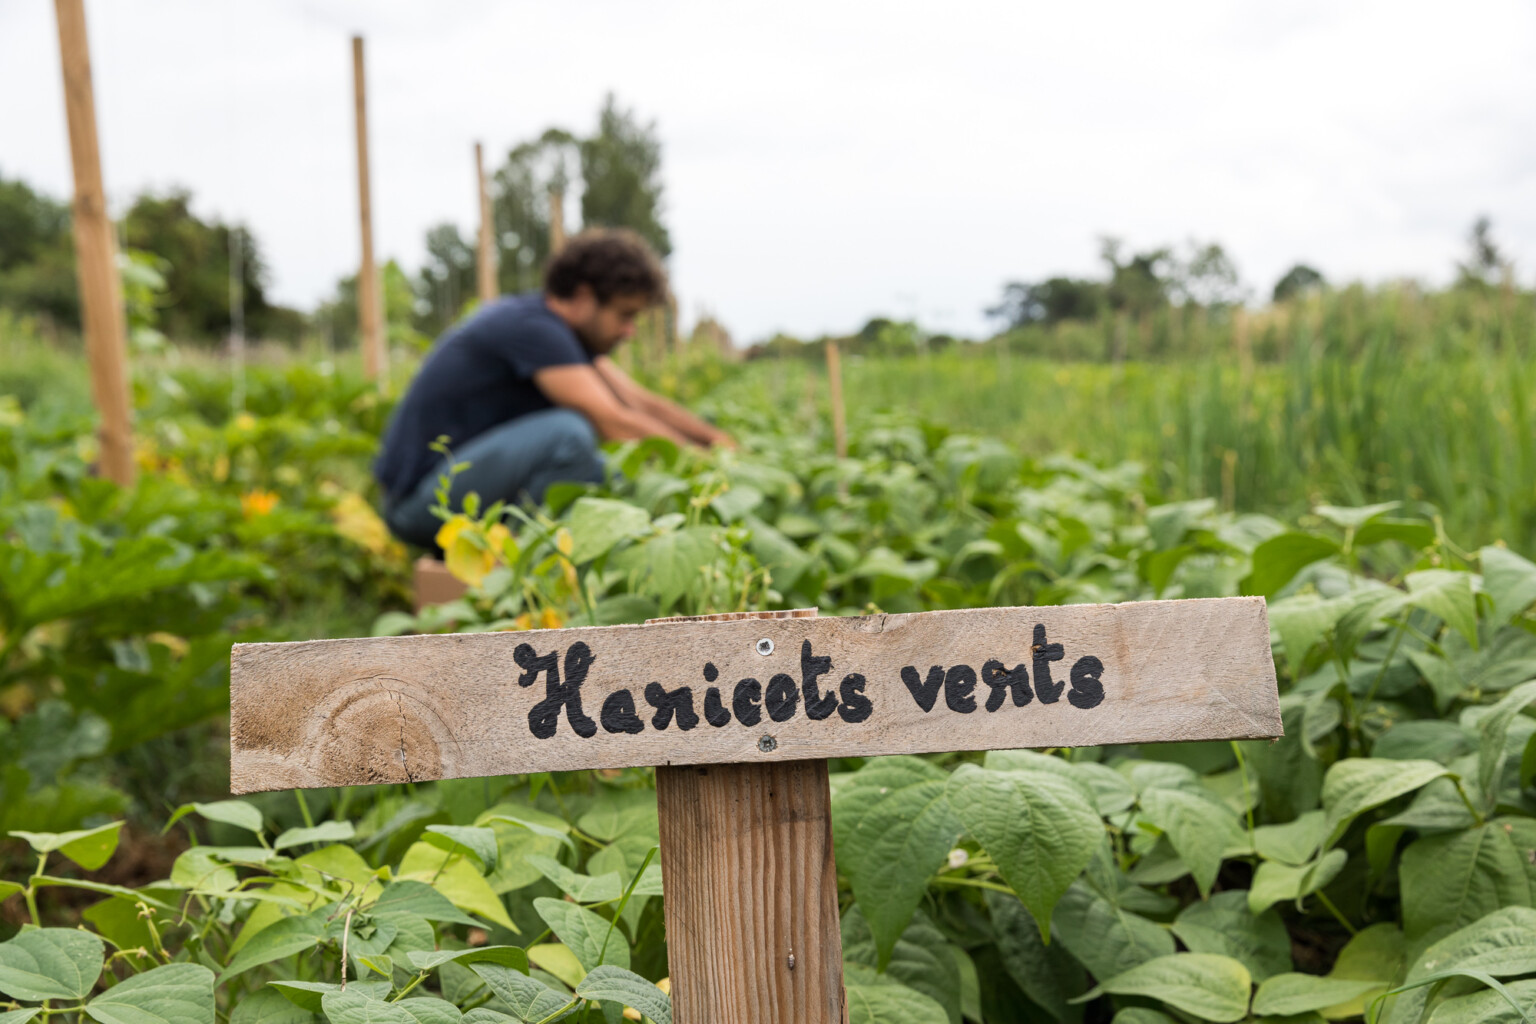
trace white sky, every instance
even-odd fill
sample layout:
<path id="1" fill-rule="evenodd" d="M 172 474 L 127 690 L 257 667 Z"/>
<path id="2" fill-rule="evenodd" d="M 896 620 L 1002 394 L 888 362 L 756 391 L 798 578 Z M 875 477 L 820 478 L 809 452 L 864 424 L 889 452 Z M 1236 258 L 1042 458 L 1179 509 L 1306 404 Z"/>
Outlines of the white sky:
<path id="1" fill-rule="evenodd" d="M 105 178 L 116 211 L 145 186 L 189 185 L 201 213 L 248 222 L 266 250 L 277 300 L 309 308 L 355 267 L 358 252 L 348 36 L 367 35 L 377 252 L 417 266 L 425 228 L 446 218 L 474 230 L 473 140 L 495 154 L 553 124 L 588 131 L 606 90 L 660 125 L 676 288 L 688 317 L 711 308 L 745 341 L 782 329 L 803 335 L 854 329 L 872 314 L 920 317 L 929 327 L 976 335 L 1004 280 L 1096 271 L 1097 234 L 1116 233 L 1138 248 L 1195 237 L 1221 240 L 1260 296 L 1294 260 L 1308 260 L 1332 278 L 1448 277 L 1474 215 L 1485 212 L 1528 283 L 1536 267 L 1536 5 L 1510 0 L 1427 2 L 966 2 L 503 0 L 283 0 L 238 4 L 201 0 L 88 0 Z M 0 0 L 0 172 L 65 197 L 70 181 L 53 8 L 46 0 Z"/>

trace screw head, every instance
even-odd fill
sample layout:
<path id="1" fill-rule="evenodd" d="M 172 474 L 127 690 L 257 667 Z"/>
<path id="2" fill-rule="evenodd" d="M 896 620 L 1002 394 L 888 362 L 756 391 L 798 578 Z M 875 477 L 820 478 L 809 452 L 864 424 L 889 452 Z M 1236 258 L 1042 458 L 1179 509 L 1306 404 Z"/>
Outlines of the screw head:
<path id="1" fill-rule="evenodd" d="M 770 655 L 774 649 L 774 644 L 772 640 L 766 637 L 758 640 L 755 646 L 756 651 L 761 655 L 766 656 Z"/>
<path id="2" fill-rule="evenodd" d="M 764 734 L 759 740 L 757 745 L 760 751 L 766 753 L 774 751 L 777 746 L 777 740 L 770 734 Z"/>

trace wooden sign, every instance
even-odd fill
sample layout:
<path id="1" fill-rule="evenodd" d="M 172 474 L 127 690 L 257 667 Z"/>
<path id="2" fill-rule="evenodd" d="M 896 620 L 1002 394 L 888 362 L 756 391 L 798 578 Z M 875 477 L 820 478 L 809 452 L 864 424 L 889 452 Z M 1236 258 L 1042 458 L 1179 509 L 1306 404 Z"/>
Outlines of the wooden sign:
<path id="1" fill-rule="evenodd" d="M 1265 605 L 1259 597 L 1034 608 L 1003 608 L 847 617 L 675 621 L 636 626 L 236 645 L 232 657 L 232 788 L 235 793 L 593 768 L 773 762 L 900 753 L 1272 737 L 1282 732 Z"/>

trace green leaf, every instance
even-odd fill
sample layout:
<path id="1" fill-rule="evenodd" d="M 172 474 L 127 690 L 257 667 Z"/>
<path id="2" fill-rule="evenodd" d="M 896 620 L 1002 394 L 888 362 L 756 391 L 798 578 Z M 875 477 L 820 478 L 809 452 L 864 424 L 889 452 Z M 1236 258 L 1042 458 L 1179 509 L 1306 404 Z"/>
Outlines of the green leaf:
<path id="1" fill-rule="evenodd" d="M 330 1024 L 419 1024 L 418 1019 L 401 1008 L 402 1004 L 372 999 L 357 992 L 350 985 L 346 991 L 327 992 L 322 998 L 322 1009 Z"/>
<path id="2" fill-rule="evenodd" d="M 672 1024 L 672 1010 L 670 998 L 649 981 L 625 969 L 610 965 L 602 965 L 592 969 L 576 988 L 575 994 L 586 999 L 619 1002 L 638 1011 L 658 1024 Z"/>
<path id="3" fill-rule="evenodd" d="M 1512 1006 L 1504 993 L 1486 989 L 1475 993 L 1449 998 L 1435 1006 L 1426 1024 L 1525 1024 L 1536 1019 L 1536 979 L 1509 982 L 1503 988 L 1518 1006 Z"/>
<path id="4" fill-rule="evenodd" d="M 528 955 L 521 947 L 500 945 L 475 947 L 464 950 L 412 951 L 407 954 L 408 961 L 418 970 L 432 970 L 450 961 L 466 965 L 477 963 L 493 963 L 527 973 L 528 969 Z"/>
<path id="5" fill-rule="evenodd" d="M 460 909 L 476 914 L 516 932 L 517 927 L 508 914 L 500 898 L 482 875 L 463 854 L 450 852 L 423 841 L 408 848 L 399 866 L 398 877 L 427 882 Z"/>
<path id="6" fill-rule="evenodd" d="M 643 509 L 624 501 L 591 497 L 580 497 L 573 503 L 566 525 L 572 535 L 573 545 L 570 557 L 574 563 L 585 563 L 603 555 L 622 541 L 643 536 L 651 531 L 651 518 Z"/>
<path id="7" fill-rule="evenodd" d="M 1506 623 L 1536 603 L 1536 565 L 1504 547 L 1490 546 L 1481 549 L 1478 553 L 1484 588 L 1494 603 L 1496 622 Z"/>
<path id="8" fill-rule="evenodd" d="M 1346 758 L 1330 767 L 1325 777 L 1322 798 L 1326 813 L 1324 848 L 1332 846 L 1344 833 L 1355 818 L 1364 812 L 1421 787 L 1433 779 L 1451 774 L 1443 765 L 1429 761 L 1404 761 L 1370 758 Z"/>
<path id="9" fill-rule="evenodd" d="M 982 845 L 997 866 L 1000 874 L 1034 916 L 1043 936 L 1048 938 L 1050 918 L 1056 902 L 1087 865 L 1104 836 L 1103 824 L 1080 788 L 1057 775 L 1041 771 L 992 771 L 965 764 L 950 775 L 945 797 L 967 831 Z"/>
<path id="10" fill-rule="evenodd" d="M 1340 545 L 1331 539 L 1310 533 L 1287 532 L 1268 539 L 1255 548 L 1252 557 L 1252 572 L 1241 582 L 1241 592 L 1246 595 L 1272 596 L 1290 582 L 1301 569 L 1315 562 L 1331 557 L 1340 551 Z"/>
<path id="11" fill-rule="evenodd" d="M 640 576 L 639 584 L 645 591 L 657 595 L 664 608 L 671 606 L 692 588 L 702 582 L 702 572 L 719 555 L 721 531 L 717 528 L 697 526 L 657 535 L 616 554 L 609 564 L 621 569 Z"/>
<path id="12" fill-rule="evenodd" d="M 853 894 L 873 934 L 877 951 L 876 969 L 882 969 L 918 905 L 934 872 L 941 867 L 963 828 L 944 796 L 948 773 L 915 757 L 878 758 L 844 780 L 831 802 L 836 862 L 850 880 Z"/>
<path id="13" fill-rule="evenodd" d="M 1175 952 L 1175 943 L 1167 930 L 1152 922 L 1115 904 L 1080 879 L 1066 891 L 1056 906 L 1052 920 L 1053 936 L 1096 977 L 1114 976 L 1142 963 Z"/>
<path id="14" fill-rule="evenodd" d="M 452 852 L 468 852 L 477 858 L 486 871 L 495 868 L 498 862 L 498 849 L 496 835 L 493 829 L 486 827 L 474 827 L 433 824 L 427 826 L 422 838 L 427 843 Z"/>
<path id="15" fill-rule="evenodd" d="M 269 986 L 277 991 L 294 1006 L 316 1014 L 322 1012 L 322 999 L 325 994 L 341 991 L 339 983 L 297 981 L 280 979 L 270 982 Z M 359 979 L 348 982 L 347 992 L 382 1001 L 393 989 L 392 981 Z"/>
<path id="16" fill-rule="evenodd" d="M 1209 894 L 1226 851 L 1246 846 L 1244 831 L 1230 808 L 1189 791 L 1158 788 L 1145 791 L 1139 801 L 1146 817 L 1164 833 L 1195 879 L 1202 897 Z"/>
<path id="17" fill-rule="evenodd" d="M 81 999 L 88 995 L 102 972 L 106 948 L 101 939 L 90 932 L 64 928 L 42 928 L 19 933 L 9 941 L 0 944 L 0 992 L 18 999 L 33 1001 L 62 998 Z"/>
<path id="18" fill-rule="evenodd" d="M 1500 908 L 1532 905 L 1531 885 L 1527 872 L 1532 819 L 1498 820 L 1461 832 L 1426 836 L 1410 844 L 1402 854 L 1400 870 L 1404 932 L 1411 941 L 1442 925 L 1459 929 Z M 1515 838 L 1517 826 L 1523 830 L 1522 844 L 1517 846 Z"/>
<path id="19" fill-rule="evenodd" d="M 1348 529 L 1358 529 L 1401 506 L 1401 501 L 1393 501 L 1363 506 L 1349 507 L 1321 505 L 1312 510 L 1315 514 L 1341 528 Z"/>
<path id="20" fill-rule="evenodd" d="M 99 869 L 108 861 L 117 848 L 123 821 L 116 821 L 93 829 L 58 833 L 35 833 L 13 830 L 9 835 L 26 840 L 35 852 L 44 854 L 56 851 L 61 853 L 79 866 L 92 871 Z"/>
<path id="21" fill-rule="evenodd" d="M 575 872 L 551 857 L 528 853 L 524 859 L 578 903 L 599 903 L 618 899 L 622 895 L 623 885 L 618 872 L 611 872 L 595 877 Z"/>
<path id="22" fill-rule="evenodd" d="M 314 1012 L 294 1004 L 275 988 L 265 987 L 242 997 L 229 1013 L 229 1024 L 319 1024 Z M 318 995 L 315 1000 L 316 1010 L 320 1007 Z"/>
<path id="23" fill-rule="evenodd" d="M 1382 922 L 1362 929 L 1341 949 L 1328 978 L 1372 982 L 1375 987 L 1350 1000 L 1324 1008 L 1324 1016 L 1333 1019 L 1363 1015 L 1368 1003 L 1387 990 L 1402 973 L 1406 941 L 1400 928 L 1392 922 Z"/>
<path id="24" fill-rule="evenodd" d="M 1226 955 L 1244 964 L 1254 981 L 1261 983 L 1270 977 L 1292 969 L 1290 938 L 1279 915 L 1271 910 L 1256 914 L 1250 908 L 1247 893 L 1241 890 L 1229 890 L 1190 905 L 1181 912 L 1172 927 L 1172 931 L 1191 952 Z"/>
<path id="25" fill-rule="evenodd" d="M 214 973 L 199 964 L 174 963 L 132 976 L 118 983 L 88 1003 L 85 1012 L 100 1024 L 205 1024 L 215 1018 Z"/>
<path id="26" fill-rule="evenodd" d="M 1279 637 L 1293 676 L 1297 675 L 1311 650 L 1357 603 L 1349 597 L 1323 599 L 1314 594 L 1303 594 L 1276 601 L 1268 607 L 1268 616 L 1271 627 Z"/>
<path id="27" fill-rule="evenodd" d="M 451 1003 L 439 998 L 427 996 L 415 996 L 393 1003 L 412 1017 L 416 1024 L 459 1024 L 462 1019 L 462 1012 Z"/>
<path id="28" fill-rule="evenodd" d="M 1536 680 L 1516 687 L 1489 710 L 1478 723 L 1480 738 L 1478 759 L 1480 795 L 1485 810 L 1493 810 L 1497 805 L 1508 754 L 1508 737 L 1511 724 L 1529 704 L 1536 701 Z"/>
<path id="29" fill-rule="evenodd" d="M 1438 971 L 1455 968 L 1481 971 L 1496 977 L 1509 977 L 1536 972 L 1536 911 L 1528 907 L 1506 907 L 1494 911 L 1437 941 L 1422 953 L 1409 976 L 1410 980 Z"/>
<path id="30" fill-rule="evenodd" d="M 943 1007 L 929 997 L 906 986 L 881 976 L 868 968 L 855 965 L 845 970 L 845 993 L 849 1024 L 948 1024 L 949 1019 Z"/>
<path id="31" fill-rule="evenodd" d="M 1478 647 L 1476 600 L 1471 587 L 1471 573 L 1445 569 L 1428 569 L 1407 574 L 1405 580 L 1410 596 L 1409 603 L 1441 618 L 1446 625 L 1460 633 L 1474 650 Z"/>
<path id="32" fill-rule="evenodd" d="M 525 974 L 504 966 L 479 963 L 470 967 L 494 994 L 506 1003 L 520 1020 L 536 1022 L 548 1019 L 570 1003 L 570 997 Z"/>
<path id="33" fill-rule="evenodd" d="M 378 917 L 401 914 L 411 914 L 433 921 L 464 924 L 472 927 L 481 924 L 455 907 L 448 898 L 424 882 L 413 880 L 394 881 L 384 888 L 377 899 L 368 910 L 371 915 Z"/>
<path id="34" fill-rule="evenodd" d="M 258 834 L 263 830 L 263 818 L 261 812 L 253 805 L 243 800 L 227 800 L 208 803 L 190 803 L 182 805 L 172 814 L 165 827 L 165 832 L 184 817 L 194 811 L 207 820 L 233 825 Z"/>
<path id="35" fill-rule="evenodd" d="M 326 919 L 331 913 L 330 906 L 323 906 L 307 914 L 284 918 L 265 928 L 238 950 L 218 978 L 221 985 L 248 969 L 316 947 L 325 935 Z"/>
<path id="36" fill-rule="evenodd" d="M 1113 1019 L 1112 1024 L 1180 1024 L 1175 1019 L 1162 1012 L 1142 1007 L 1128 1007 L 1119 1011 Z"/>
<path id="37" fill-rule="evenodd" d="M 1324 836 L 1325 816 L 1323 811 L 1316 810 L 1307 812 L 1284 824 L 1260 826 L 1254 830 L 1254 841 L 1255 851 L 1266 860 L 1277 860 L 1290 865 L 1303 865 L 1315 856 Z"/>
<path id="38" fill-rule="evenodd" d="M 628 968 L 630 961 L 630 950 L 624 935 L 598 914 L 570 902 L 548 898 L 538 898 L 533 901 L 534 909 L 554 933 L 572 952 L 587 971 L 605 963 Z"/>
<path id="39" fill-rule="evenodd" d="M 26 1024 L 44 1011 L 40 1006 L 0 1012 L 0 1024 Z"/>
<path id="40" fill-rule="evenodd" d="M 1073 1015 L 1067 1001 L 1086 987 L 1082 970 L 1060 943 L 1043 944 L 1039 928 L 1017 898 L 988 888 L 981 892 L 990 916 L 998 954 L 1007 973 L 1029 999 L 1060 1021 L 1068 1020 Z"/>
<path id="41" fill-rule="evenodd" d="M 1073 1003 L 1088 1001 L 1104 993 L 1147 997 L 1160 1000 L 1179 1010 L 1206 1020 L 1227 1024 L 1241 1020 L 1247 1015 L 1251 978 L 1246 968 L 1235 959 L 1219 955 L 1199 953 L 1176 953 L 1145 963 L 1104 981 Z"/>
<path id="42" fill-rule="evenodd" d="M 897 943 L 882 974 L 928 996 L 944 1007 L 951 1024 L 961 1024 L 961 984 L 960 969 L 953 953 L 957 950 L 922 912 L 917 912 Z M 841 926 L 844 962 L 875 968 L 877 952 L 872 933 L 861 910 L 856 905 L 843 915 Z"/>
<path id="43" fill-rule="evenodd" d="M 324 842 L 342 842 L 353 839 L 356 830 L 350 821 L 329 821 L 313 827 L 299 827 L 286 830 L 277 837 L 273 843 L 273 850 L 279 851 L 296 846 Z"/>
<path id="44" fill-rule="evenodd" d="M 1351 1000 L 1378 986 L 1379 982 L 1330 978 L 1298 973 L 1284 973 L 1273 976 L 1260 984 L 1253 1000 L 1253 1013 L 1269 1015 L 1292 1015 L 1322 1009 Z"/>
<path id="45" fill-rule="evenodd" d="M 1287 900 L 1298 900 L 1323 888 L 1342 871 L 1348 859 L 1347 851 L 1335 849 L 1327 852 L 1308 864 L 1294 867 L 1275 861 L 1262 861 L 1255 872 L 1247 897 L 1250 913 L 1261 914 L 1276 903 Z"/>

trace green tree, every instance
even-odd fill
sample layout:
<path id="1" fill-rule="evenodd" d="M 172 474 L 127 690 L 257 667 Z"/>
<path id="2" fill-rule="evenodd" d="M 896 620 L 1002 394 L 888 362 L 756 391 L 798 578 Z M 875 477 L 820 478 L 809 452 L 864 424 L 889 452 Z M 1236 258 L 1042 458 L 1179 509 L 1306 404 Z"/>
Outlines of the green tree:
<path id="1" fill-rule="evenodd" d="M 1011 282 L 1005 285 L 999 304 L 985 310 L 987 316 L 1001 321 L 1006 329 L 1035 324 L 1051 325 L 1069 320 L 1091 320 L 1099 314 L 1106 302 L 1105 287 L 1101 282 L 1057 276 L 1037 283 Z"/>
<path id="2" fill-rule="evenodd" d="M 1479 215 L 1468 234 L 1469 253 L 1466 261 L 1457 264 L 1458 272 L 1457 286 L 1463 288 L 1481 288 L 1496 283 L 1509 265 L 1492 236 L 1491 218 Z"/>
<path id="3" fill-rule="evenodd" d="M 661 221 L 663 184 L 660 179 L 661 147 L 655 122 L 640 123 L 633 111 L 620 108 L 612 93 L 605 98 L 596 134 L 580 143 L 581 165 L 584 188 L 581 204 L 583 226 L 628 227 L 644 237 L 663 258 L 672 252 L 669 232 Z"/>
<path id="4" fill-rule="evenodd" d="M 427 258 L 418 275 L 415 287 L 421 312 L 415 317 L 416 327 L 429 334 L 439 334 L 454 322 L 470 300 L 476 297 L 476 250 L 470 242 L 463 238 L 456 226 L 450 223 L 442 223 L 428 230 L 426 238 Z"/>
<path id="5" fill-rule="evenodd" d="M 1176 267 L 1170 248 L 1165 247 L 1135 254 L 1122 263 L 1120 256 L 1122 243 L 1118 238 L 1106 237 L 1101 239 L 1101 258 L 1107 266 L 1110 277 L 1105 289 L 1108 305 L 1115 310 L 1137 315 L 1167 305 Z"/>
<path id="6" fill-rule="evenodd" d="M 498 251 L 498 286 L 502 291 L 521 292 L 538 287 L 540 270 L 550 256 L 550 192 L 554 190 L 567 193 L 580 159 L 580 143 L 569 131 L 550 127 L 537 138 L 519 144 L 509 151 L 506 161 L 495 173 L 492 186 L 496 240 Z"/>
<path id="7" fill-rule="evenodd" d="M 63 324 L 78 326 L 80 316 L 69 207 L 33 190 L 24 181 L 0 179 L 0 305 L 22 312 L 43 314 Z"/>
<path id="8" fill-rule="evenodd" d="M 1298 263 L 1290 268 L 1276 283 L 1272 292 L 1272 300 L 1276 303 L 1286 302 L 1313 291 L 1320 290 L 1326 287 L 1326 280 L 1320 272 L 1309 265 Z"/>

